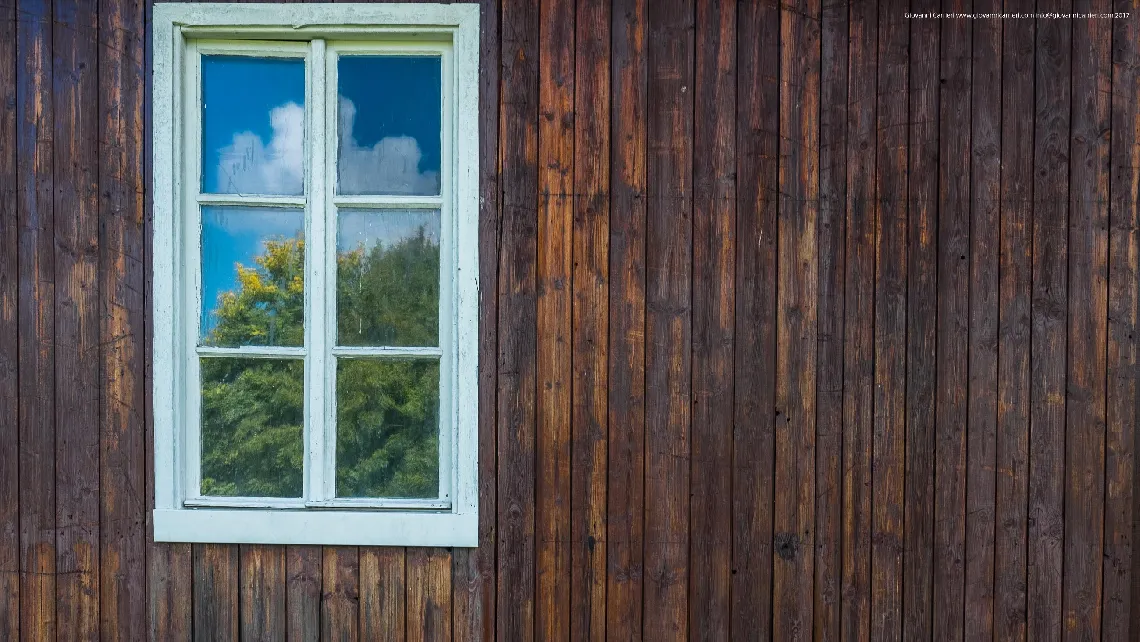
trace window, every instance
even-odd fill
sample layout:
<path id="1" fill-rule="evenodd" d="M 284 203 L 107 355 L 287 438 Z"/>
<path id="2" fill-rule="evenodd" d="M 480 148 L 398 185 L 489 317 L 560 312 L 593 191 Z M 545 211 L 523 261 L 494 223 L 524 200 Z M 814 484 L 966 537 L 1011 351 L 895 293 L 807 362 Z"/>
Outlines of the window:
<path id="1" fill-rule="evenodd" d="M 154 284 L 155 540 L 192 542 L 460 546 L 477 545 L 477 147 L 478 7 L 470 5 L 156 5 L 154 11 Z"/>

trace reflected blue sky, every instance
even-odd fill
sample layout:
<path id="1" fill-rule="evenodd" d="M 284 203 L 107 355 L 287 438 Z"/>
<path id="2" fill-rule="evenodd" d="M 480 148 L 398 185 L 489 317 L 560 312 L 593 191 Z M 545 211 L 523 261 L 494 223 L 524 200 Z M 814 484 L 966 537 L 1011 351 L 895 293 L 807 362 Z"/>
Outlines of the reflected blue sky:
<path id="1" fill-rule="evenodd" d="M 203 139 L 203 191 L 207 193 L 283 194 L 303 194 L 305 73 L 303 60 L 238 56 L 202 56 Z"/>
<path id="2" fill-rule="evenodd" d="M 237 264 L 253 268 L 255 257 L 265 252 L 265 241 L 287 238 L 303 238 L 304 215 L 302 210 L 273 210 L 258 208 L 220 207 L 204 207 L 202 213 L 202 289 L 201 336 L 205 337 L 217 322 L 214 312 L 219 295 L 238 286 Z"/>
<path id="3" fill-rule="evenodd" d="M 340 213 L 337 234 L 337 245 L 340 252 L 354 250 L 362 246 L 367 250 L 379 244 L 389 248 L 407 238 L 414 237 L 422 227 L 427 238 L 433 245 L 439 245 L 440 227 L 440 216 L 438 210 L 345 210 Z"/>
<path id="4" fill-rule="evenodd" d="M 440 190 L 441 144 L 441 65 L 439 57 L 383 56 L 341 56 L 338 60 L 339 121 L 338 126 L 338 191 L 347 194 L 438 194 Z"/>

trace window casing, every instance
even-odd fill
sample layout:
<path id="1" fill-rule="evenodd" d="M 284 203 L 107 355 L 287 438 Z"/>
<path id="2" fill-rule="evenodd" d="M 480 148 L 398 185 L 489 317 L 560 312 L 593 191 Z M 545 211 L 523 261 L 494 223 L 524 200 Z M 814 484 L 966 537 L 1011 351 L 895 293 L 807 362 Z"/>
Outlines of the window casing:
<path id="1" fill-rule="evenodd" d="M 477 148 L 478 7 L 470 5 L 156 5 L 154 12 L 154 287 L 155 537 L 157 541 L 470 546 L 477 545 Z M 392 168 L 385 145 L 408 145 L 408 135 L 357 144 L 350 123 L 369 115 L 342 94 L 340 71 L 358 66 L 366 78 L 383 77 L 368 67 L 399 67 L 405 61 L 439 74 L 438 155 L 428 143 L 411 158 L 438 156 L 438 169 Z M 438 254 L 438 305 L 433 337 L 430 319 L 363 330 L 378 314 L 375 309 L 353 316 L 349 273 L 357 263 L 405 265 L 434 251 Z M 250 84 L 250 102 L 289 85 L 303 67 L 303 105 L 291 100 L 272 112 L 273 137 L 265 152 L 245 131 L 206 164 L 219 145 L 204 142 L 225 118 L 207 110 L 244 97 L 215 90 L 206 102 L 207 78 L 247 67 L 252 60 L 266 63 L 260 77 L 287 79 L 260 92 Z M 303 267 L 303 274 L 287 277 L 270 300 L 250 294 L 250 307 L 233 314 L 270 320 L 247 331 L 221 331 L 219 287 L 238 247 L 258 220 L 296 235 L 256 236 L 260 267 L 277 260 L 270 246 Z M 259 388 L 234 384 L 248 372 L 273 382 L 269 391 L 292 401 L 268 401 L 265 408 L 303 417 L 301 427 L 282 419 L 257 474 L 227 469 L 227 452 L 250 443 L 228 417 L 250 405 L 246 396 Z M 438 395 L 434 444 L 403 450 L 421 466 L 398 482 L 347 482 L 384 466 L 367 460 L 383 421 L 432 420 L 433 395 Z M 235 286 L 221 293 L 232 301 L 273 279 L 243 255 Z M 350 426 L 365 451 L 350 453 L 338 430 Z M 357 469 L 338 469 L 338 442 L 345 460 L 359 454 Z M 414 296 L 419 281 L 409 276 L 407 286 L 389 298 Z M 435 456 L 438 479 L 423 476 L 430 454 Z M 258 154 L 277 160 L 272 172 L 256 165 Z M 296 138 L 278 133 L 302 125 L 299 160 Z M 404 246 L 426 248 L 426 254 L 394 255 Z M 382 383 L 342 390 L 358 379 Z M 300 448 L 301 471 L 278 461 L 294 461 Z M 303 307 L 301 327 L 286 324 Z M 338 415 L 338 403 L 358 413 Z M 210 434 L 234 439 L 224 445 Z M 402 77 L 426 77 L 414 70 Z"/>

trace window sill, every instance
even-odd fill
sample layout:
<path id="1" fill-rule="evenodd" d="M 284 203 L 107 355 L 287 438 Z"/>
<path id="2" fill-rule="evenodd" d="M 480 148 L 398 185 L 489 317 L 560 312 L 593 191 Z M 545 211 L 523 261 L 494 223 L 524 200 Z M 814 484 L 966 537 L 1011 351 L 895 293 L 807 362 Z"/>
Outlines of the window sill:
<path id="1" fill-rule="evenodd" d="M 304 545 L 466 547 L 476 547 L 478 543 L 478 514 L 459 514 L 448 512 L 297 510 L 218 509 L 188 509 L 157 509 L 153 512 L 155 542 L 217 543 L 222 544 L 281 544 Z"/>

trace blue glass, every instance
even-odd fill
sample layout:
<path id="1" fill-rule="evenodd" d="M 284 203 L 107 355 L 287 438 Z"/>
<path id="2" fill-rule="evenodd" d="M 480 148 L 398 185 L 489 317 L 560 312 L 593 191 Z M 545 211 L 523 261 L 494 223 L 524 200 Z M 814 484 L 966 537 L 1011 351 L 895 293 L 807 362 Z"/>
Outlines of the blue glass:
<path id="1" fill-rule="evenodd" d="M 305 63 L 299 59 L 207 55 L 202 57 L 202 192 L 221 193 L 279 195 L 300 195 L 304 189 L 304 131 Z"/>
<path id="2" fill-rule="evenodd" d="M 440 194 L 442 102 L 441 60 L 437 57 L 421 56 L 341 56 L 338 61 L 339 118 L 338 123 L 338 194 L 435 195 Z"/>
<path id="3" fill-rule="evenodd" d="M 214 347 L 263 346 L 300 346 L 304 344 L 304 215 L 301 209 L 275 209 L 240 207 L 204 207 L 202 214 L 202 285 L 201 344 Z"/>

